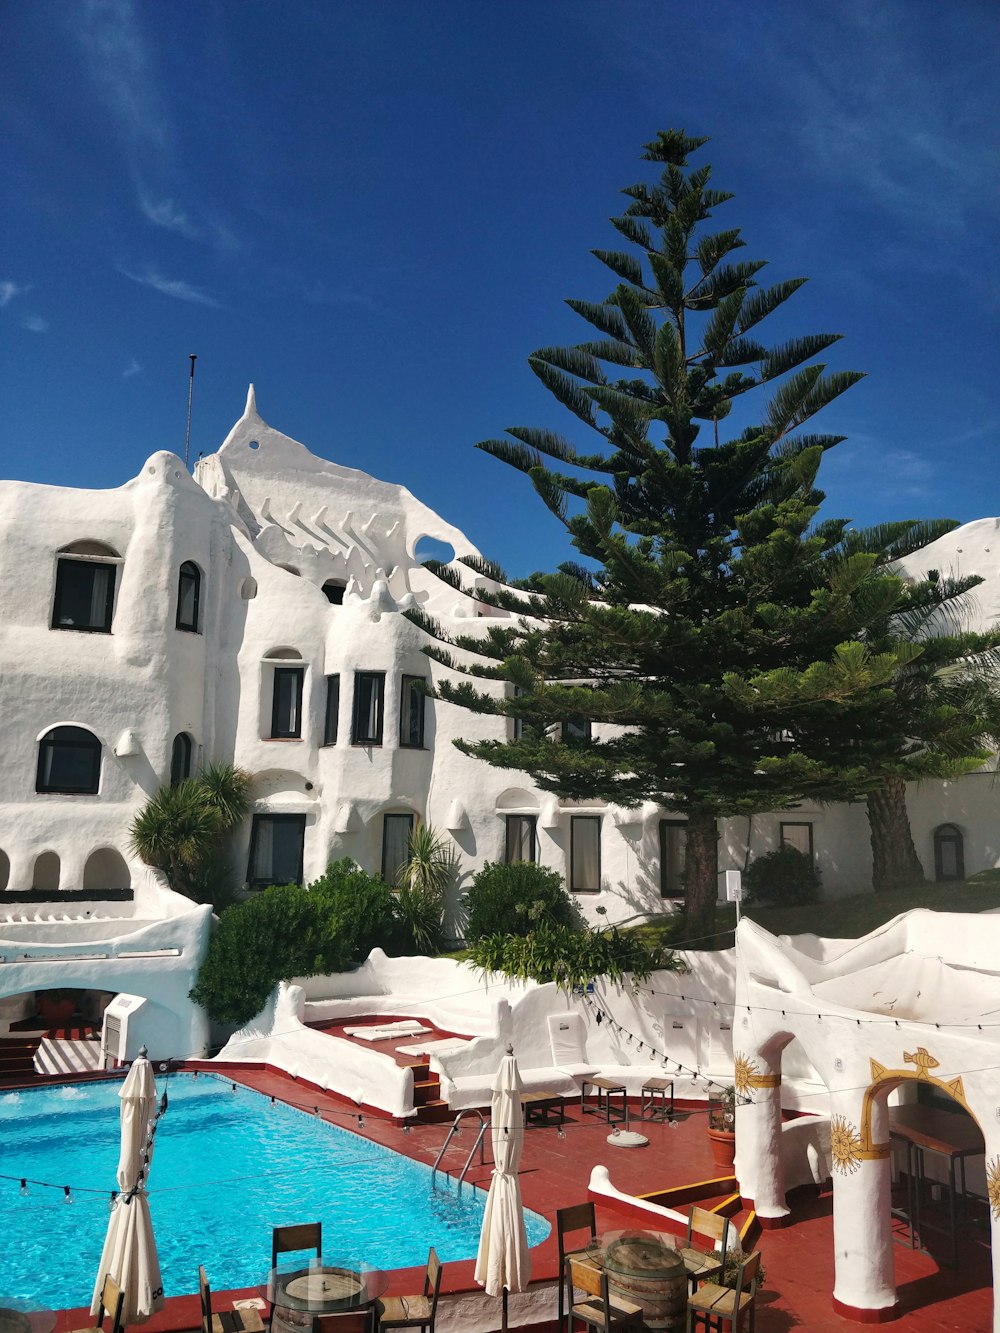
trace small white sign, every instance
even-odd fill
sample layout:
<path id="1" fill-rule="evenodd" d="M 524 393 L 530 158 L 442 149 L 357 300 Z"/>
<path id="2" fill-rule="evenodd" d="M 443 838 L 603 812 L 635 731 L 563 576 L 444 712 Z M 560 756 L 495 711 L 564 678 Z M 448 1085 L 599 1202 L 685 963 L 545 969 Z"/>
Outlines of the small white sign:
<path id="1" fill-rule="evenodd" d="M 726 900 L 730 902 L 740 902 L 742 899 L 742 876 L 740 870 L 730 870 L 725 872 Z"/>

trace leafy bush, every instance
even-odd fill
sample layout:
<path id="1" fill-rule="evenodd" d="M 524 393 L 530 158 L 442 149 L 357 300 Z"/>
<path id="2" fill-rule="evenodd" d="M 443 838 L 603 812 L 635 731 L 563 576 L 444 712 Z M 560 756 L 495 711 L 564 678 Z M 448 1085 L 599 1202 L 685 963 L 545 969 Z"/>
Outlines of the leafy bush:
<path id="1" fill-rule="evenodd" d="M 601 976 L 619 987 L 627 983 L 633 987 L 646 980 L 656 970 L 683 971 L 685 965 L 676 955 L 657 946 L 649 946 L 633 933 L 620 933 L 613 927 L 606 930 L 579 930 L 566 925 L 553 925 L 546 922 L 525 935 L 493 934 L 475 941 L 470 951 L 470 961 L 484 974 L 504 973 L 509 978 L 520 981 L 555 982 L 561 989 L 570 990 Z"/>
<path id="2" fill-rule="evenodd" d="M 408 859 L 400 868 L 397 878 L 398 892 L 396 907 L 400 928 L 406 946 L 420 953 L 433 954 L 440 949 L 444 932 L 443 926 L 445 894 L 456 874 L 458 858 L 450 841 L 427 824 L 418 824 L 411 833 L 408 842 Z"/>
<path id="3" fill-rule="evenodd" d="M 323 876 L 308 886 L 308 891 L 323 902 L 329 915 L 330 925 L 343 940 L 351 961 L 363 961 L 374 947 L 381 947 L 391 951 L 400 941 L 400 930 L 395 893 L 382 880 L 365 872 L 350 857 L 329 864 Z"/>
<path id="4" fill-rule="evenodd" d="M 440 950 L 443 939 L 443 899 L 431 889 L 422 885 L 406 884 L 399 890 L 395 905 L 404 948 L 411 948 L 419 954 L 432 955 Z"/>
<path id="5" fill-rule="evenodd" d="M 190 998 L 203 1005 L 214 1020 L 224 1024 L 244 1024 L 262 1009 L 277 981 L 294 976 L 344 970 L 351 960 L 345 936 L 333 927 L 334 921 L 328 902 L 298 885 L 272 886 L 263 892 L 223 910 Z"/>
<path id="6" fill-rule="evenodd" d="M 746 898 L 753 901 L 783 906 L 791 906 L 810 903 L 817 899 L 821 885 L 821 879 L 811 857 L 788 845 L 755 858 L 750 864 L 743 879 Z"/>
<path id="7" fill-rule="evenodd" d="M 574 923 L 575 910 L 558 873 L 532 862 L 517 862 L 506 864 L 488 862 L 474 877 L 472 885 L 464 897 L 463 904 L 466 914 L 466 938 L 471 944 L 493 935 L 526 936 L 544 926 L 569 927 Z"/>

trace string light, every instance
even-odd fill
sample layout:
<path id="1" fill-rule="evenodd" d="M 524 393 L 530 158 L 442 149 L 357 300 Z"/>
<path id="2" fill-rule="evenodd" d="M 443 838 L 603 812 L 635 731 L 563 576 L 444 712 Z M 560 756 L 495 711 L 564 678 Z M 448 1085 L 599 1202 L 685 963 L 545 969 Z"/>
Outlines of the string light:
<path id="1" fill-rule="evenodd" d="M 21 1196 L 29 1196 L 29 1191 L 27 1181 L 25 1178 L 21 1178 L 19 1192 Z"/>
<path id="2" fill-rule="evenodd" d="M 64 1196 L 64 1202 L 71 1205 L 74 1201 L 72 1197 L 71 1187 L 68 1185 L 63 1186 Z"/>

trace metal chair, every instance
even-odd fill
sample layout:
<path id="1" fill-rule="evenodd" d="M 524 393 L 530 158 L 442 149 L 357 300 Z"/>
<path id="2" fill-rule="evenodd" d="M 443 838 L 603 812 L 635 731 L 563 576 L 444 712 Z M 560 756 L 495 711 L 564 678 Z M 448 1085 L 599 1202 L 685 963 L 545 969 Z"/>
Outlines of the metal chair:
<path id="1" fill-rule="evenodd" d="M 123 1289 L 107 1274 L 103 1283 L 95 1323 L 87 1328 L 73 1331 L 76 1333 L 106 1333 L 103 1329 L 103 1321 L 106 1313 L 110 1313 L 112 1317 L 111 1333 L 122 1333 L 122 1317 L 125 1293 Z"/>
<path id="2" fill-rule="evenodd" d="M 574 1320 L 580 1320 L 590 1327 L 608 1333 L 613 1329 L 642 1328 L 643 1307 L 618 1296 L 612 1301 L 609 1295 L 607 1272 L 590 1264 L 570 1257 L 566 1264 L 571 1300 L 569 1311 L 569 1325 L 571 1329 Z M 572 1300 L 573 1289 L 579 1289 L 589 1298 L 577 1303 Z"/>
<path id="3" fill-rule="evenodd" d="M 753 1333 L 755 1322 L 755 1298 L 759 1279 L 760 1253 L 755 1252 L 740 1263 L 735 1287 L 725 1287 L 712 1282 L 705 1283 L 688 1298 L 686 1330 L 691 1333 L 698 1327 L 709 1333 L 721 1333 L 724 1323 L 729 1325 L 732 1333 L 740 1333 L 741 1328 Z"/>
<path id="4" fill-rule="evenodd" d="M 213 1314 L 211 1304 L 211 1292 L 204 1266 L 199 1265 L 199 1292 L 201 1311 L 201 1333 L 263 1333 L 263 1322 L 258 1310 L 250 1308 L 243 1308 Z"/>
<path id="5" fill-rule="evenodd" d="M 730 1225 L 730 1219 L 716 1212 L 693 1206 L 690 1213 L 684 1245 L 678 1247 L 677 1252 L 683 1260 L 692 1292 L 696 1289 L 699 1281 L 712 1279 L 722 1272 L 727 1251 Z M 712 1241 L 714 1248 L 709 1252 L 694 1246 L 694 1238 L 696 1234 Z"/>
<path id="6" fill-rule="evenodd" d="M 559 1209 L 556 1214 L 558 1245 L 559 1274 L 558 1311 L 558 1333 L 564 1333 L 564 1324 L 566 1304 L 567 1258 L 582 1259 L 587 1252 L 584 1247 L 565 1248 L 565 1233 L 589 1229 L 591 1243 L 596 1240 L 596 1215 L 595 1206 L 592 1200 L 578 1205 Z M 573 1297 L 570 1292 L 570 1304 Z"/>
<path id="7" fill-rule="evenodd" d="M 429 1252 L 422 1293 L 418 1295 L 383 1298 L 376 1303 L 377 1328 L 379 1333 L 386 1329 L 411 1327 L 434 1333 L 435 1323 L 443 1269 L 435 1250 L 432 1246 Z"/>

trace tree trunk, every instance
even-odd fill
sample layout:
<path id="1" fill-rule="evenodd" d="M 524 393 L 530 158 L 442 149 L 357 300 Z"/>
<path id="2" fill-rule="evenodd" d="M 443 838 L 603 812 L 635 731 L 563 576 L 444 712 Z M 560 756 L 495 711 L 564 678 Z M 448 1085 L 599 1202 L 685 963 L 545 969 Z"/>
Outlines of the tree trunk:
<path id="1" fill-rule="evenodd" d="M 685 939 L 700 940 L 696 947 L 711 948 L 713 941 L 701 938 L 714 934 L 715 929 L 715 911 L 718 892 L 718 826 L 715 810 L 700 809 L 690 812 L 686 830 L 685 867 Z"/>
<path id="2" fill-rule="evenodd" d="M 876 892 L 890 891 L 925 882 L 925 874 L 913 842 L 906 804 L 905 779 L 899 775 L 886 778 L 881 789 L 868 793 L 867 804 L 873 859 L 873 887 Z"/>

